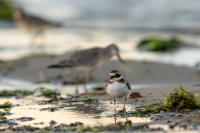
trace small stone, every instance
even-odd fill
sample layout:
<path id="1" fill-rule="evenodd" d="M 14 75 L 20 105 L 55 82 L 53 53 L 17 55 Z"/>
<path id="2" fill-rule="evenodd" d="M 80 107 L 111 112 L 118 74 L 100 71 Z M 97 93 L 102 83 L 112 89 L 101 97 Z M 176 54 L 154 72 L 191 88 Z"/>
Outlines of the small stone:
<path id="1" fill-rule="evenodd" d="M 41 122 L 37 123 L 32 123 L 35 125 L 43 125 L 44 123 L 45 122 Z"/>
<path id="2" fill-rule="evenodd" d="M 132 126 L 131 129 L 132 130 L 141 130 L 148 129 L 149 128 L 148 124 L 136 124 Z"/>
<path id="3" fill-rule="evenodd" d="M 40 129 L 36 127 L 27 126 L 23 126 L 21 127 L 17 127 L 9 128 L 13 131 L 16 131 L 23 132 L 21 131 L 26 132 L 35 132 Z"/>
<path id="4" fill-rule="evenodd" d="M 40 109 L 42 111 L 47 111 L 54 112 L 58 110 L 60 108 L 56 107 L 49 107 Z"/>
<path id="5" fill-rule="evenodd" d="M 172 121 L 168 120 L 167 119 L 167 123 L 170 123 Z"/>
<path id="6" fill-rule="evenodd" d="M 53 126 L 57 124 L 57 122 L 53 120 L 52 119 L 49 123 L 50 126 Z"/>
<path id="7" fill-rule="evenodd" d="M 181 118 L 179 117 L 183 117 L 184 116 L 180 113 L 176 113 L 175 116 L 176 117 Z"/>
<path id="8" fill-rule="evenodd" d="M 169 117 L 174 117 L 175 115 L 175 113 L 169 113 Z"/>
<path id="9" fill-rule="evenodd" d="M 70 127 L 79 126 L 79 125 L 83 125 L 83 123 L 81 122 L 77 122 L 69 124 Z"/>
<path id="10" fill-rule="evenodd" d="M 132 99 L 141 98 L 142 97 L 140 93 L 138 92 L 133 92 L 129 94 L 128 99 Z"/>
<path id="11" fill-rule="evenodd" d="M 20 117 L 22 118 L 18 118 L 15 120 L 22 122 L 31 121 L 35 119 L 31 117 Z"/>
<path id="12" fill-rule="evenodd" d="M 187 128 L 187 124 L 185 123 L 183 123 L 179 125 L 179 129 L 180 128 L 184 130 L 188 129 Z"/>
<path id="13" fill-rule="evenodd" d="M 132 121 L 131 120 L 127 120 L 125 123 L 125 125 L 130 126 L 132 126 Z"/>
<path id="14" fill-rule="evenodd" d="M 151 128 L 150 131 L 153 132 L 160 131 L 164 131 L 164 129 L 160 127 L 156 128 Z"/>
<path id="15" fill-rule="evenodd" d="M 162 118 L 162 116 L 153 116 L 149 118 L 151 119 L 149 120 L 156 121 L 163 119 Z"/>
<path id="16" fill-rule="evenodd" d="M 172 129 L 174 129 L 177 125 L 176 121 L 175 123 L 173 123 L 169 124 L 169 128 Z"/>

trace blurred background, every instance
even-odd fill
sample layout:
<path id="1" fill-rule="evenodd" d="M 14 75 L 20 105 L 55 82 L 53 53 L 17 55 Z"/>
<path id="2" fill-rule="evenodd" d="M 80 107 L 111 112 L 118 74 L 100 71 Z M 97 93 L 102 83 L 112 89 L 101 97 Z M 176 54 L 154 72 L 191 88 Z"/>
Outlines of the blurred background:
<path id="1" fill-rule="evenodd" d="M 170 64 L 188 68 L 198 70 L 200 59 L 200 24 L 200 1 L 196 0 L 185 1 L 179 0 L 125 0 L 106 0 L 102 1 L 96 0 L 42 0 L 11 0 L 13 1 L 7 1 L 6 9 L 1 3 L 0 10 L 0 59 L 5 60 L 9 60 L 18 59 L 27 55 L 38 53 L 61 54 L 71 51 L 89 48 L 96 46 L 103 47 L 111 43 L 116 43 L 120 48 L 122 57 L 127 60 L 133 60 L 145 62 L 152 62 L 164 64 Z M 25 32 L 18 26 L 16 24 L 12 16 L 15 10 L 13 6 L 21 7 L 25 13 L 39 17 L 52 22 L 57 22 L 62 24 L 62 27 L 46 30 L 44 35 L 41 35 L 37 43 L 33 45 L 31 44 L 32 32 Z M 198 81 L 198 76 L 195 75 L 195 81 Z M 187 82 L 187 77 L 186 79 L 180 82 Z M 7 0 L 1 0 L 3 4 Z"/>
<path id="2" fill-rule="evenodd" d="M 200 69 L 200 0 L 84 0 L 0 0 L 0 110 L 0 130 L 5 127 L 12 131 L 30 131 L 41 131 L 36 128 L 44 126 L 46 131 L 53 129 L 53 131 L 88 131 L 97 132 L 102 131 L 95 127 L 97 123 L 101 127 L 110 123 L 114 123 L 118 122 L 119 126 L 114 126 L 115 130 L 130 131 L 168 131 L 199 130 L 199 111 L 194 109 L 200 108 L 199 103 Z M 68 73 L 63 69 L 48 69 L 47 66 L 55 66 L 64 59 L 71 59 L 71 54 L 78 51 L 98 47 L 104 48 L 112 43 L 116 44 L 119 48 L 121 57 L 126 61 L 125 65 L 114 57 L 105 61 L 104 58 L 98 62 L 104 64 L 97 68 L 89 65 L 86 67 L 85 72 L 76 71 L 75 67 L 70 65 L 72 61 L 79 65 L 81 64 L 73 58 L 70 63 Z M 113 113 L 113 107 L 110 96 L 106 92 L 106 84 L 109 80 L 109 71 L 113 69 L 119 70 L 131 86 L 130 94 L 128 97 L 128 112 L 121 111 Z M 117 47 L 114 44 L 114 49 L 104 49 L 108 55 L 115 53 L 119 58 Z M 92 59 L 88 58 L 83 58 L 84 66 L 86 61 L 97 61 L 97 54 L 94 52 Z M 124 98 L 119 101 L 117 99 L 117 110 L 121 108 Z M 173 93 L 167 97 L 168 93 L 175 89 L 173 88 L 181 88 Z M 112 125 L 108 125 L 108 131 L 116 131 L 111 129 Z M 91 124 L 94 130 L 90 130 L 87 124 Z M 17 128 L 20 124 L 25 126 Z M 126 122 L 122 121 L 126 116 Z M 188 88 L 195 93 L 191 93 Z M 85 56 L 79 55 L 80 58 Z M 41 96 L 45 96 L 44 100 Z M 153 106 L 145 106 L 149 104 Z M 4 112 L 1 111 L 5 108 Z"/>
<path id="3" fill-rule="evenodd" d="M 47 32 L 48 42 L 44 44 L 49 52 L 63 52 L 70 49 L 67 47 L 71 47 L 75 49 L 81 45 L 83 47 L 90 47 L 86 45 L 98 45 L 102 46 L 114 42 L 118 43 L 122 47 L 130 47 L 131 55 L 126 55 L 127 57 L 140 59 L 147 58 L 151 58 L 156 59 L 153 54 L 147 55 L 143 53 L 135 55 L 138 52 L 134 52 L 134 46 L 141 37 L 148 33 L 152 36 L 159 35 L 166 35 L 166 31 L 170 34 L 176 34 L 181 33 L 184 40 L 197 45 L 199 42 L 198 35 L 200 28 L 199 23 L 200 19 L 199 10 L 200 2 L 197 0 L 188 1 L 184 2 L 180 0 L 171 0 L 167 1 L 163 0 L 109 0 L 105 1 L 91 0 L 87 0 L 83 2 L 80 0 L 75 1 L 71 0 L 60 0 L 59 2 L 55 0 L 14 0 L 10 2 L 22 6 L 27 13 L 43 17 L 49 20 L 57 21 L 63 23 L 65 27 Z M 31 52 L 26 47 L 30 38 L 29 39 L 29 34 L 22 32 L 11 20 L 11 23 L 7 22 L 2 18 L 0 24 L 1 29 L 0 34 L 1 58 L 13 58 L 19 55 L 27 54 L 27 52 Z M 192 65 L 198 60 L 200 55 L 196 49 L 192 50 L 192 51 L 188 49 L 186 53 L 185 50 L 178 51 L 179 54 L 175 54 L 175 58 L 164 56 L 162 61 L 167 61 Z"/>

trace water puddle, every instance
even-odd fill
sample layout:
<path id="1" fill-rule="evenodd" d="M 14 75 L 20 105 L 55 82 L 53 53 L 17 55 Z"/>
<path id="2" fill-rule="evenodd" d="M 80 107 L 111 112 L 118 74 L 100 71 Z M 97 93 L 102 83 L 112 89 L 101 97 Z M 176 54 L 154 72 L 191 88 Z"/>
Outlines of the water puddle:
<path id="1" fill-rule="evenodd" d="M 151 114 L 147 115 L 138 114 L 137 110 L 142 108 L 149 103 L 152 104 L 152 102 L 157 102 L 163 98 L 163 87 L 156 88 L 152 87 L 152 90 L 149 86 L 145 88 L 140 86 L 137 91 L 141 93 L 143 97 L 137 100 L 133 99 L 127 99 L 126 112 L 120 111 L 123 107 L 124 99 L 117 99 L 117 113 L 114 112 L 114 108 L 112 99 L 106 94 L 100 94 L 102 95 L 84 93 L 76 94 L 72 91 L 74 86 L 68 87 L 66 88 L 56 90 L 62 95 L 59 95 L 54 98 L 46 98 L 43 96 L 39 96 L 35 93 L 28 96 L 22 97 L 16 97 L 0 98 L 0 103 L 1 105 L 7 101 L 13 104 L 12 105 L 11 109 L 5 109 L 7 110 L 0 109 L 0 113 L 7 112 L 3 117 L 6 117 L 7 122 L 0 123 L 1 125 L 0 130 L 4 131 L 11 127 L 16 128 L 12 130 L 14 131 L 18 129 L 20 131 L 28 130 L 32 128 L 41 128 L 38 130 L 42 130 L 46 128 L 49 128 L 53 130 L 60 131 L 65 128 L 69 128 L 68 125 L 79 124 L 83 124 L 85 128 L 87 126 L 94 128 L 97 126 L 105 128 L 109 131 L 109 125 L 115 125 L 119 126 L 124 124 L 131 123 L 130 131 L 145 130 L 149 131 L 156 130 L 160 131 L 164 130 L 168 131 L 170 128 L 177 127 L 177 131 L 181 129 L 182 123 L 185 119 L 189 120 L 191 117 L 196 118 L 200 113 L 196 112 L 187 113 L 183 114 L 174 112 L 163 112 L 155 114 Z M 194 123 L 194 128 L 198 127 L 198 119 L 194 119 Z M 188 122 L 187 129 L 193 123 Z M 175 121 L 180 122 L 180 124 L 176 125 Z M 165 91 L 166 92 L 171 90 L 166 88 Z M 90 87 L 95 84 L 89 84 Z M 57 130 L 56 125 L 59 129 Z"/>
<path id="2" fill-rule="evenodd" d="M 13 103 L 14 107 L 9 111 L 10 115 L 7 116 L 7 120 L 8 119 L 14 120 L 18 125 L 16 126 L 32 125 L 30 126 L 43 127 L 48 126 L 51 121 L 55 121 L 60 124 L 63 123 L 68 124 L 77 122 L 81 122 L 85 124 L 90 126 L 103 125 L 113 124 L 117 122 L 125 122 L 127 119 L 132 121 L 134 123 L 141 123 L 150 122 L 149 118 L 145 117 L 129 117 L 125 118 L 121 117 L 117 117 L 114 115 L 113 109 L 113 105 L 108 101 L 101 101 L 96 103 L 90 104 L 85 103 L 81 102 L 73 103 L 65 103 L 65 101 L 59 102 L 59 104 L 45 104 L 41 102 L 42 98 L 38 98 L 28 97 L 27 98 L 19 99 L 11 98 L 7 99 L 1 99 L 2 103 L 6 101 Z M 119 104 L 118 106 L 123 106 Z"/>

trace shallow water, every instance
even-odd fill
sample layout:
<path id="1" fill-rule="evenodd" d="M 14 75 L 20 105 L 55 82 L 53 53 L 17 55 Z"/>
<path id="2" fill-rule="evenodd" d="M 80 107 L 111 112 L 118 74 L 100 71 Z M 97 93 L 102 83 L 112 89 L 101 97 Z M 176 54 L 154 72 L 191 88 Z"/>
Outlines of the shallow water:
<path id="1" fill-rule="evenodd" d="M 147 117 L 140 117 L 134 113 L 137 109 L 149 104 L 157 103 L 164 98 L 167 94 L 173 90 L 173 87 L 167 86 L 161 86 L 163 87 L 155 86 L 148 86 L 144 87 L 138 87 L 138 89 L 134 89 L 135 92 L 139 92 L 143 97 L 137 100 L 132 99 L 128 99 L 126 107 L 127 113 L 129 114 L 125 115 L 118 113 L 115 116 L 113 103 L 111 97 L 107 95 L 82 94 L 79 96 L 86 96 L 92 98 L 98 99 L 97 102 L 88 103 L 77 100 L 78 101 L 72 100 L 72 102 L 66 98 L 71 98 L 72 91 L 71 93 L 72 88 L 68 89 L 64 88 L 58 90 L 62 95 L 60 96 L 67 99 L 61 99 L 50 101 L 48 101 L 49 99 L 42 97 L 37 97 L 34 93 L 34 96 L 29 96 L 21 98 L 0 98 L 0 104 L 1 104 L 7 101 L 11 102 L 13 105 L 11 109 L 6 111 L 10 112 L 6 117 L 10 122 L 14 122 L 18 124 L 13 127 L 20 126 L 24 126 L 24 125 L 36 127 L 45 127 L 50 126 L 51 121 L 57 121 L 55 125 L 64 123 L 65 124 L 69 124 L 77 122 L 81 122 L 85 125 L 94 126 L 103 125 L 114 124 L 118 122 L 125 122 L 129 119 L 132 123 L 132 126 L 140 124 L 147 124 L 151 128 L 160 128 L 165 130 L 170 131 L 169 126 L 170 125 L 168 121 L 171 120 L 172 125 L 178 117 L 177 121 L 185 122 L 186 117 L 180 117 L 174 112 L 162 112 L 158 114 L 152 114 Z M 123 108 L 124 99 L 117 99 L 117 107 L 116 105 L 118 111 Z M 197 118 L 199 120 L 197 117 L 200 113 L 191 113 L 187 112 L 187 119 L 191 120 L 191 114 L 195 114 L 193 118 Z M 199 93 L 199 87 L 193 87 L 192 91 Z M 0 129 L 4 129 L 8 127 L 5 123 L 5 126 L 1 126 Z M 181 130 L 181 128 L 178 128 L 174 130 Z M 193 124 L 191 123 L 188 121 L 189 124 Z"/>
<path id="2" fill-rule="evenodd" d="M 149 118 L 145 117 L 130 117 L 126 118 L 116 117 L 113 116 L 113 105 L 108 101 L 101 102 L 92 104 L 79 103 L 75 103 L 69 104 L 70 103 L 50 104 L 39 104 L 42 99 L 41 98 L 37 98 L 29 97 L 30 98 L 20 99 L 16 99 L 12 98 L 6 99 L 1 99 L 1 102 L 9 101 L 13 103 L 14 107 L 9 111 L 12 114 L 7 116 L 8 119 L 12 119 L 18 123 L 18 126 L 27 125 L 42 127 L 48 126 L 50 121 L 55 120 L 58 124 L 63 123 L 68 124 L 76 122 L 81 122 L 85 124 L 86 125 L 94 126 L 98 125 L 102 125 L 113 124 L 117 122 L 123 122 L 127 120 L 127 119 L 130 120 L 134 123 L 141 123 L 150 122 Z M 33 120 L 29 121 L 25 121 L 23 122 L 15 120 L 22 117 L 29 117 L 34 118 Z M 59 109 L 54 111 L 44 110 L 47 108 L 54 108 Z M 121 106 L 119 107 L 123 106 L 119 104 L 118 107 Z"/>

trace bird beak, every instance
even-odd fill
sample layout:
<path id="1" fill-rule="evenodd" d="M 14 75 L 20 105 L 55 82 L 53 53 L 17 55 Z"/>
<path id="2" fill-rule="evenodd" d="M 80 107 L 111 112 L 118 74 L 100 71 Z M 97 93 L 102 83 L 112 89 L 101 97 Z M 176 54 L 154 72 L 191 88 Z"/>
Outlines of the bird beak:
<path id="1" fill-rule="evenodd" d="M 117 57 L 120 62 L 124 64 L 125 64 L 125 62 L 121 57 L 119 53 L 117 53 Z"/>

